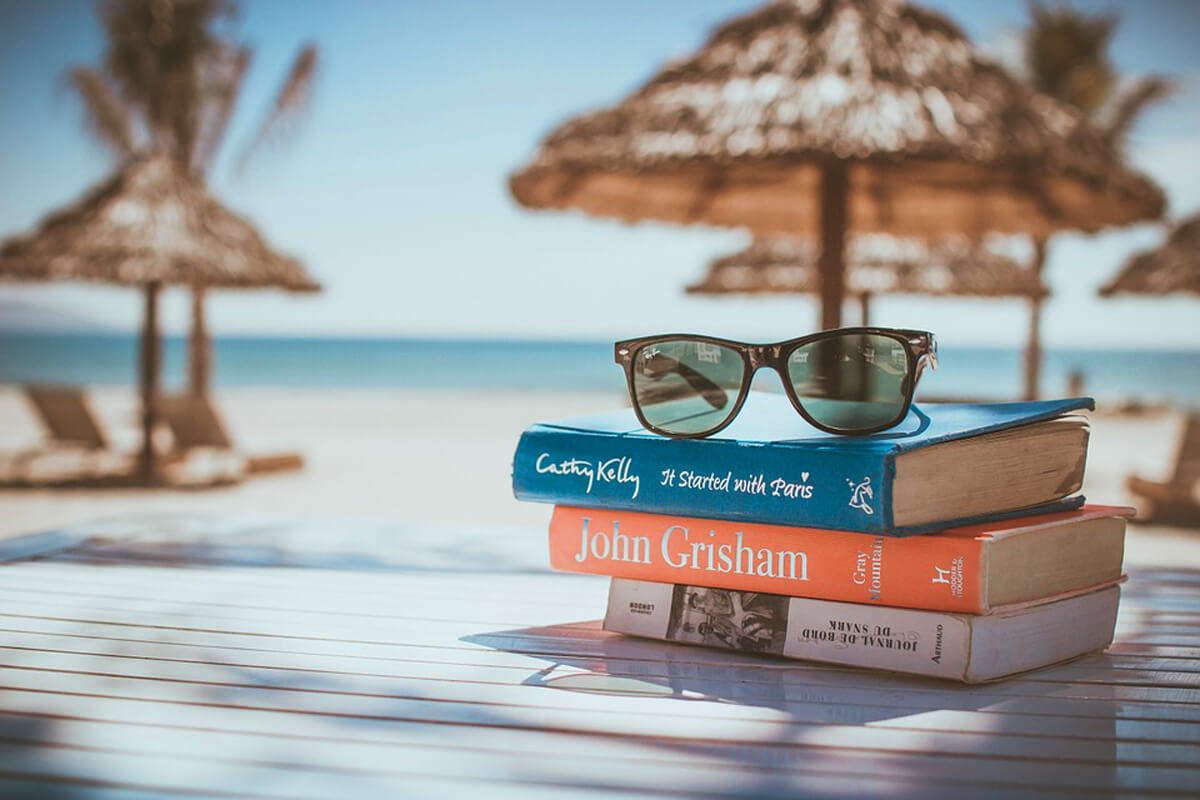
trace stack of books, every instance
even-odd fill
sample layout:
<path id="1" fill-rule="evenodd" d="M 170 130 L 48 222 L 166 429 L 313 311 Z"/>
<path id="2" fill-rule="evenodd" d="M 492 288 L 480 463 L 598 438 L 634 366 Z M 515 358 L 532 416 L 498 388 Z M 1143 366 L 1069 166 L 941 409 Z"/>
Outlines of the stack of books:
<path id="1" fill-rule="evenodd" d="M 550 562 L 556 569 L 612 576 L 605 630 L 671 641 L 977 682 L 1038 668 L 1106 647 L 1112 640 L 1118 606 L 1126 521 L 1131 509 L 1084 505 L 1081 489 L 1088 445 L 1087 398 L 1034 403 L 924 405 L 897 428 L 873 435 L 850 437 L 824 434 L 806 425 L 782 395 L 753 394 L 731 427 L 708 439 L 677 440 L 644 431 L 630 410 L 532 427 L 522 435 L 513 463 L 513 485 L 517 499 L 556 503 L 550 524 Z"/>

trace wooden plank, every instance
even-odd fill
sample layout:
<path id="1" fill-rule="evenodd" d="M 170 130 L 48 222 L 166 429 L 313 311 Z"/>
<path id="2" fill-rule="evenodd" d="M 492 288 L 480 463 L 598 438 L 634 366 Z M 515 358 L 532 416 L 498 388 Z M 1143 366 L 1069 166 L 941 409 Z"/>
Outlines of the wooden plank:
<path id="1" fill-rule="evenodd" d="M 1118 641 L 1109 646 L 1108 652 L 1113 653 L 1166 658 L 1177 658 L 1193 660 L 1200 659 L 1200 647 L 1152 645 L 1143 645 Z"/>
<path id="2" fill-rule="evenodd" d="M 192 584 L 173 588 L 171 602 L 208 607 L 215 611 L 301 613 L 308 617 L 326 618 L 352 616 L 374 618 L 406 619 L 412 616 L 391 611 L 368 611 L 353 597 L 326 593 L 321 603 L 313 602 L 312 592 L 296 585 L 278 586 L 269 594 L 265 592 L 233 602 L 215 595 L 210 580 L 202 588 Z M 72 604 L 84 599 L 106 603 L 111 607 L 150 607 L 156 600 L 147 596 L 144 576 L 137 586 L 139 594 L 131 593 L 127 583 L 101 585 L 90 579 L 83 588 L 73 576 L 53 576 L 59 578 L 68 577 L 67 584 L 76 588 L 66 589 L 49 587 L 46 580 L 52 576 L 16 576 L 0 576 L 0 598 L 20 600 L 22 592 L 42 600 L 53 599 Z M 420 597 L 429 600 L 435 585 L 444 597 L 455 597 L 461 589 L 448 580 L 415 584 L 411 580 L 405 583 L 410 589 L 400 597 Z M 1196 616 L 1196 626 L 1171 623 L 1152 624 L 1124 622 L 1120 631 L 1192 632 L 1192 627 L 1200 628 L 1200 616 Z M 590 587 L 593 591 L 570 593 L 572 597 L 583 593 L 588 601 L 578 599 L 573 603 L 557 600 L 553 603 L 560 612 L 577 607 L 582 615 L 595 610 L 596 587 Z M 547 600 L 530 598 L 515 593 L 506 605 L 516 610 L 536 614 L 544 611 Z M 399 599 L 393 593 L 387 599 Z M 437 619 L 426 615 L 424 619 Z"/>
<path id="3" fill-rule="evenodd" d="M 235 626 L 201 628 L 151 624 L 137 614 L 91 608 L 77 610 L 78 617 L 47 617 L 38 615 L 0 614 L 0 619 L 25 619 L 74 624 L 98 624 L 118 629 L 141 628 L 173 633 L 235 635 L 272 640 L 283 637 L 295 640 L 390 646 L 402 643 L 433 648 L 446 639 L 464 641 L 469 637 L 492 648 L 534 655 L 543 654 L 564 657 L 602 658 L 632 651 L 646 657 L 694 660 L 701 663 L 742 664 L 750 667 L 798 670 L 822 670 L 838 681 L 856 681 L 873 685 L 882 679 L 893 683 L 905 679 L 868 672 L 825 667 L 805 662 L 774 660 L 767 662 L 760 658 L 668 644 L 637 641 L 600 632 L 593 626 L 559 626 L 471 635 L 473 624 L 442 621 L 409 620 L 402 629 L 340 623 L 332 629 L 304 623 L 300 618 L 288 618 L 282 621 L 238 620 Z M 1087 680 L 1041 681 L 1041 671 L 997 685 L 997 690 L 1015 694 L 1037 683 L 1039 693 L 1055 683 L 1063 687 L 1062 697 L 1080 693 L 1090 683 L 1124 683 L 1129 689 L 1112 699 L 1197 702 L 1198 690 L 1191 685 L 1194 675 L 1182 674 L 1170 685 L 1139 686 L 1137 680 L 1124 680 L 1115 669 L 1110 676 L 1089 674 Z M 150 619 L 170 618 L 167 613 L 149 614 Z M 206 625 L 213 624 L 210 613 L 203 615 Z"/>
<path id="4" fill-rule="evenodd" d="M 913 727 L 918 719 L 922 729 L 996 731 L 1004 733 L 1093 738 L 1098 734 L 1094 717 L 1104 715 L 1116 720 L 1111 739 L 1200 743 L 1200 726 L 1190 722 L 1152 721 L 1124 718 L 1114 704 L 1078 703 L 1076 709 L 1086 709 L 1090 716 L 1021 713 L 1020 709 L 992 710 L 987 704 L 974 708 L 946 709 L 939 703 L 879 705 L 869 693 L 828 692 L 818 703 L 815 689 L 790 692 L 791 686 L 770 686 L 729 696 L 729 681 L 657 681 L 633 674 L 597 673 L 562 669 L 556 674 L 537 669 L 538 687 L 555 687 L 557 681 L 585 684 L 593 676 L 595 686 L 608 677 L 607 684 L 626 692 L 640 691 L 648 696 L 671 696 L 751 703 L 787 712 L 795 722 L 871 723 L 879 727 Z M 65 665 L 137 675 L 137 670 L 121 669 L 123 661 L 147 661 L 161 666 L 169 675 L 172 664 L 205 667 L 255 678 L 264 686 L 286 680 L 295 688 L 327 686 L 332 679 L 347 687 L 392 683 L 436 700 L 459 700 L 460 687 L 453 685 L 464 682 L 496 687 L 488 702 L 566 709 L 578 707 L 573 703 L 563 703 L 562 692 L 532 694 L 528 691 L 531 666 L 504 667 L 417 663 L 386 671 L 346 670 L 344 661 L 334 656 L 240 658 L 236 650 L 218 661 L 211 649 L 201 653 L 205 658 L 152 655 L 143 648 L 116 654 L 77 650 L 22 648 L 6 643 L 4 661 L 11 666 L 53 668 Z M 433 683 L 422 690 L 411 689 L 412 680 Z M 53 660 L 55 656 L 75 656 L 76 661 Z M 625 713 L 662 713 L 625 708 Z M 996 712 L 1005 714 L 1002 720 L 995 719 Z"/>
<path id="5" fill-rule="evenodd" d="M 1003 786 L 1019 791 L 1052 787 L 1084 791 L 1113 787 L 1143 791 L 1186 791 L 1196 784 L 1196 770 L 1181 769 L 1033 763 L 1017 771 L 1003 759 L 831 751 L 769 745 L 730 753 L 727 748 L 701 743 L 554 735 L 499 728 L 472 728 L 465 737 L 401 722 L 348 727 L 333 720 L 292 715 L 285 719 L 255 711 L 243 714 L 231 728 L 223 717 L 208 719 L 221 727 L 203 727 L 205 709 L 180 708 L 181 716 L 154 721 L 109 721 L 63 715 L 8 714 L 10 719 L 31 722 L 23 740 L 30 748 L 56 743 L 103 750 L 115 743 L 147 753 L 200 756 L 220 762 L 234 752 L 240 759 L 263 763 L 284 753 L 303 753 L 307 763 L 327 769 L 354 771 L 364 764 L 397 766 L 397 752 L 428 771 L 431 763 L 455 763 L 454 769 L 470 771 L 478 759 L 505 763 L 510 772 L 534 774 L 545 771 L 546 753 L 553 753 L 559 777 L 583 782 L 605 765 L 633 765 L 647 778 L 680 791 L 713 788 L 713 777 L 742 783 L 770 774 L 773 783 L 806 781 L 812 775 L 843 776 L 866 772 L 879 779 L 892 778 L 900 789 L 915 776 L 934 774 L 960 787 Z M 53 738 L 38 739 L 52 724 Z M 626 781 L 637 775 L 623 768 Z"/>
<path id="6" fill-rule="evenodd" d="M 575 667 L 669 686 L 675 695 L 706 696 L 737 702 L 770 701 L 788 708 L 826 706 L 834 713 L 833 720 L 844 721 L 875 712 L 871 709 L 915 712 L 934 708 L 1004 712 L 1040 716 L 1094 717 L 1154 721 L 1200 721 L 1200 708 L 1174 703 L 1131 702 L 1109 699 L 1097 704 L 1092 698 L 1005 698 L 991 695 L 987 686 L 955 692 L 934 692 L 893 687 L 881 692 L 879 687 L 829 686 L 817 679 L 803 680 L 800 674 L 772 671 L 765 674 L 735 667 L 696 665 L 658 665 L 650 662 L 611 659 L 576 663 Z M 150 643 L 162 653 L 178 655 L 196 649 L 210 658 L 222 653 L 231 658 L 280 663 L 277 659 L 301 658 L 300 663 L 311 664 L 309 657 L 328 659 L 346 671 L 420 678 L 422 669 L 431 669 L 445 677 L 444 666 L 489 666 L 539 676 L 547 674 L 545 660 L 502 651 L 461 654 L 455 662 L 420 657 L 429 651 L 417 648 L 408 657 L 346 653 L 344 648 L 330 645 L 327 650 L 278 650 L 207 642 L 142 640 L 60 634 L 66 638 L 111 645 L 130 653 L 130 647 Z M 836 714 L 844 708 L 846 716 L 840 719 Z M 393 652 L 405 652 L 402 646 L 395 646 Z M 706 688 L 705 680 L 715 685 Z"/>
<path id="7" fill-rule="evenodd" d="M 406 575 L 402 582 L 385 573 L 361 573 L 330 570 L 320 572 L 327 589 L 326 596 L 334 602 L 344 596 L 352 596 L 359 591 L 368 590 L 383 597 L 410 596 L 420 593 L 429 596 L 454 596 L 463 589 L 470 589 L 475 572 Z M 593 592 L 604 593 L 607 581 L 593 576 L 567 575 L 542 571 L 525 575 L 518 581 L 512 582 L 514 599 L 537 601 L 553 600 L 559 604 L 579 605 L 594 613 L 595 603 L 575 600 L 583 592 L 590 598 Z M 270 588 L 274 591 L 303 592 L 302 582 L 291 576 L 283 579 L 269 578 L 271 570 L 249 568 L 223 569 L 208 570 L 203 579 L 208 583 L 233 583 L 245 590 Z M 109 582 L 109 586 L 134 586 L 144 591 L 146 571 L 159 568 L 131 568 L 126 566 L 102 571 L 109 577 L 123 573 L 125 581 Z M 1139 611 L 1127 592 L 1122 607 L 1122 625 L 1147 624 L 1137 621 L 1146 618 L 1146 612 Z M 1154 626 L 1160 629 L 1172 630 L 1179 624 L 1179 618 L 1164 614 L 1160 604 L 1153 613 L 1167 624 Z M 55 582 L 66 583 L 47 575 L 41 581 L 42 585 Z M 1193 599 L 1192 604 L 1195 608 L 1200 601 Z"/>
<path id="8" fill-rule="evenodd" d="M 199 628 L 150 624 L 149 619 L 170 618 L 166 612 L 145 614 L 91 607 L 73 611 L 77 617 L 48 617 L 35 614 L 0 613 L 0 619 L 34 619 L 72 623 L 92 623 L 121 628 L 140 627 L 163 631 L 195 633 L 234 633 L 252 637 L 273 639 L 282 636 L 298 640 L 388 645 L 402 642 L 433 647 L 447 638 L 463 641 L 472 636 L 496 649 L 535 654 L 552 654 L 559 658 L 572 656 L 601 657 L 632 649 L 643 654 L 670 654 L 667 658 L 691 658 L 710 663 L 738 663 L 754 668 L 763 668 L 764 659 L 662 643 L 638 642 L 580 626 L 562 626 L 499 632 L 487 635 L 471 634 L 477 627 L 471 623 L 443 621 L 407 620 L 402 628 L 345 622 L 325 627 L 290 617 L 278 621 L 238 618 L 235 625 Z M 1041 679 L 1044 670 L 1005 682 L 1004 692 L 1039 683 L 1039 693 L 1047 685 L 1062 685 L 1067 696 L 1092 683 L 1122 684 L 1129 689 L 1120 699 L 1142 699 L 1175 702 L 1198 702 L 1200 690 L 1194 687 L 1194 673 L 1163 673 L 1164 682 L 1144 685 L 1114 669 L 1105 674 L 1089 673 L 1085 678 Z M 885 680 L 893 682 L 904 679 L 879 674 L 823 667 L 803 662 L 773 660 L 776 669 L 823 670 L 839 681 L 874 681 Z M 219 624 L 211 614 L 204 614 L 205 625 Z M 18 604 L 35 611 L 37 604 Z"/>
<path id="9" fill-rule="evenodd" d="M 383 597 L 410 596 L 418 592 L 451 595 L 464 588 L 469 588 L 475 573 L 427 574 L 406 574 L 402 582 L 389 574 L 324 570 L 319 573 L 329 599 L 333 602 L 361 591 L 370 591 Z M 542 600 L 551 599 L 569 603 L 581 591 L 605 591 L 606 581 L 602 578 L 541 572 L 520 576 L 520 580 L 509 580 L 517 598 Z M 254 588 L 303 592 L 303 582 L 294 573 L 281 578 L 264 569 L 245 568 L 232 570 L 216 568 L 205 572 L 202 579 L 206 584 L 227 583 L 248 591 Z M 147 577 L 164 576 L 176 570 L 152 567 L 134 568 L 118 566 L 89 581 L 89 585 L 116 587 L 133 587 L 144 594 Z M 22 574 L 31 589 L 38 583 L 43 586 L 69 586 L 68 576 L 77 575 L 80 565 L 72 565 L 75 570 L 63 571 L 58 560 L 27 566 L 42 570 L 41 574 Z M 1126 595 L 1123 618 L 1139 613 L 1134 602 Z M 196 575 L 185 575 L 184 580 L 196 580 Z M 297 570 L 282 570 L 288 574 Z M 1164 616 L 1159 608 L 1158 616 Z"/>
<path id="10" fill-rule="evenodd" d="M 245 644 L 215 644 L 211 635 L 203 646 L 239 651 L 322 654 L 313 648 L 323 648 L 325 652 L 350 662 L 365 660 L 388 661 L 427 661 L 433 663 L 459 663 L 478 648 L 449 646 L 423 647 L 397 643 L 390 646 L 396 651 L 393 656 L 364 653 L 359 645 L 340 646 L 328 643 L 313 643 L 300 650 L 285 643 L 272 648 Z M 88 623 L 71 624 L 58 621 L 16 618 L 8 620 L 7 627 L 0 624 L 0 633 L 36 634 L 45 638 L 44 646 L 53 648 L 56 637 L 103 642 L 152 643 L 161 646 L 200 646 L 199 641 L 185 641 L 175 637 L 164 639 L 151 629 L 138 636 L 136 629 L 131 629 L 128 636 L 115 635 L 105 627 Z M 1114 645 L 1103 658 L 1091 657 L 1072 662 L 1078 667 L 1089 669 L 1126 668 L 1179 670 L 1193 672 L 1200 668 L 1200 656 L 1190 657 L 1170 648 L 1165 654 L 1156 648 L 1147 650 L 1130 646 Z M 500 666 L 508 664 L 508 652 L 492 650 L 493 657 L 487 660 L 471 659 L 470 663 L 490 663 Z M 616 669 L 627 670 L 627 662 L 650 661 L 654 659 L 620 658 L 609 657 L 605 663 L 617 665 Z M 670 676 L 671 672 L 665 668 L 655 673 L 649 667 L 641 666 L 646 675 Z M 529 664 L 526 658 L 513 655 L 522 668 Z M 796 670 L 809 668 L 804 662 L 787 662 L 789 666 L 796 663 Z M 762 660 L 764 669 L 778 662 Z M 673 663 L 692 663 L 676 658 Z"/>
<path id="11" fill-rule="evenodd" d="M 471 692 L 452 698 L 433 698 L 380 686 L 371 691 L 337 685 L 320 688 L 257 684 L 252 681 L 225 680 L 42 669 L 24 670 L 5 667 L 0 675 L 0 688 L 161 700 L 215 701 L 239 707 L 276 708 L 305 713 L 334 713 L 381 719 L 398 719 L 442 725 L 477 725 L 482 719 L 507 727 L 553 731 L 579 731 L 602 735 L 699 739 L 735 747 L 763 743 L 790 743 L 826 748 L 851 748 L 889 752 L 962 754 L 1035 760 L 1173 766 L 1200 765 L 1200 753 L 1194 745 L 1105 739 L 1071 739 L 1024 735 L 1004 736 L 987 733 L 795 722 L 788 714 L 770 708 L 731 708 L 730 704 L 681 701 L 675 698 L 593 696 L 571 693 L 571 708 L 508 704 L 489 699 L 492 690 Z M 660 713 L 628 713 L 629 709 Z"/>
<path id="12" fill-rule="evenodd" d="M 1 771 L 0 776 L 16 787 L 44 785 L 131 790 L 152 796 L 183 794 L 220 797 L 307 798 L 381 797 L 430 798 L 465 795 L 482 798 L 515 798 L 615 796 L 740 798 L 749 796 L 892 797 L 959 798 L 962 791 L 916 776 L 878 778 L 869 772 L 841 775 L 807 774 L 798 779 L 780 778 L 776 773 L 740 774 L 699 787 L 686 771 L 679 776 L 688 788 L 680 790 L 670 783 L 671 774 L 632 787 L 622 771 L 591 771 L 586 783 L 561 781 L 536 782 L 513 775 L 505 763 L 490 764 L 480 757 L 462 759 L 456 775 L 435 774 L 442 764 L 417 767 L 414 771 L 383 766 L 367 771 L 325 770 L 303 761 L 260 764 L 246 761 L 219 762 L 184 756 L 167 756 L 97 750 L 74 750 L 69 758 Z M 1041 787 L 1023 790 L 1008 786 L 971 785 L 971 798 L 1000 799 L 1018 796 L 1045 798 L 1079 798 L 1079 792 Z M 0 746 L 0 765 L 25 757 L 24 749 Z M 228 792 L 229 786 L 254 786 L 253 793 Z M 1144 790 L 1135 790 L 1134 796 L 1146 794 Z M 738 785 L 729 785 L 736 776 Z"/>
<path id="13" fill-rule="evenodd" d="M 241 786 L 275 796 L 463 792 L 534 796 L 591 787 L 651 795 L 666 785 L 679 793 L 946 796 L 1194 794 L 1200 789 L 1200 582 L 1188 569 L 1134 573 L 1123 596 L 1118 643 L 1109 655 L 1089 657 L 1003 682 L 975 687 L 616 637 L 597 629 L 607 581 L 546 572 L 543 538 L 518 531 L 506 538 L 464 529 L 456 540 L 429 526 L 349 525 L 191 519 L 114 527 L 116 541 L 92 541 L 51 558 L 0 568 L 0 779 L 114 791 L 223 792 Z M 119 784 L 134 773 L 151 788 Z"/>
<path id="14" fill-rule="evenodd" d="M 212 759 L 194 755 L 138 752 L 114 747 L 72 747 L 60 744 L 50 750 L 55 756 L 30 762 L 28 745 L 0 742 L 0 776 L 19 786 L 70 786 L 90 792 L 92 788 L 140 792 L 155 796 L 175 794 L 257 798 L 434 797 L 466 793 L 483 797 L 562 796 L 563 792 L 606 795 L 612 792 L 677 796 L 679 791 L 651 792 L 649 786 L 632 786 L 620 776 L 589 775 L 589 785 L 539 776 L 525 778 L 513 775 L 507 764 L 478 757 L 460 759 L 457 775 L 449 764 L 428 756 L 424 763 L 413 765 L 405 750 L 384 762 L 353 769 L 326 767 L 306 759 L 280 758 L 261 762 L 245 758 Z M 832 787 L 851 785 L 840 796 L 852 796 L 850 792 L 879 790 L 884 781 L 853 776 L 806 776 L 805 782 Z M 693 792 L 698 796 L 723 797 L 737 794 L 733 786 L 721 791 L 719 778 L 710 789 Z M 246 793 L 230 787 L 254 787 Z M 997 790 L 988 796 L 1001 796 Z"/>
<path id="15" fill-rule="evenodd" d="M 127 596 L 142 597 L 159 588 L 158 581 L 164 581 L 172 590 L 189 591 L 189 587 L 221 588 L 278 599 L 299 597 L 309 608 L 315 604 L 309 585 L 316 576 L 322 588 L 321 602 L 342 605 L 360 603 L 365 593 L 381 601 L 398 600 L 417 596 L 454 597 L 478 584 L 481 573 L 470 571 L 440 571 L 424 573 L 360 572 L 330 569 L 311 571 L 295 569 L 213 567 L 202 570 L 191 570 L 153 566 L 130 566 L 123 562 L 115 562 L 98 571 L 93 563 L 85 561 L 68 561 L 61 558 L 20 564 L 20 569 L 0 570 L 0 582 L 36 592 L 38 586 L 58 587 L 58 592 L 73 592 L 82 586 L 86 592 L 100 587 L 113 592 L 125 592 Z M 602 598 L 607 595 L 608 581 L 605 577 L 541 571 L 497 573 L 486 576 L 488 581 L 501 581 L 515 588 L 514 600 L 536 603 L 554 602 L 565 603 L 578 602 L 576 595 L 594 593 Z"/>
<path id="16" fill-rule="evenodd" d="M 1068 716 L 1059 718 L 1047 714 L 1031 715 L 1010 711 L 1000 721 L 983 709 L 948 709 L 925 706 L 877 706 L 848 703 L 841 692 L 829 692 L 823 703 L 814 702 L 807 697 L 791 699 L 784 690 L 739 698 L 744 702 L 788 712 L 793 721 L 819 723 L 869 723 L 881 727 L 918 727 L 922 729 L 996 731 L 1003 733 L 1095 738 L 1098 732 L 1093 718 Z M 528 682 L 508 682 L 481 679 L 477 670 L 466 672 L 467 678 L 436 665 L 420 674 L 353 673 L 297 668 L 264 667 L 235 662 L 163 659 L 164 667 L 180 663 L 226 670 L 233 667 L 239 675 L 255 678 L 265 687 L 286 679 L 292 688 L 325 687 L 334 679 L 347 688 L 360 686 L 377 690 L 380 683 L 398 685 L 401 691 L 413 692 L 410 681 L 429 681 L 436 685 L 423 688 L 425 698 L 442 701 L 471 702 L 471 694 L 455 684 L 467 682 L 494 688 L 485 701 L 492 704 L 580 710 L 577 702 L 565 702 L 561 692 L 531 694 Z M 1117 721 L 1110 739 L 1200 743 L 1200 726 L 1191 723 L 1118 719 L 1113 711 L 1109 714 Z M 627 676 L 601 675 L 571 671 L 549 676 L 534 686 L 555 687 L 555 681 L 579 684 L 608 685 L 630 693 L 638 691 L 647 696 L 683 696 L 677 687 L 643 680 L 631 689 L 636 679 Z M 123 654 L 118 656 L 90 656 L 90 664 L 104 657 L 93 672 L 103 667 L 116 671 L 121 660 L 142 661 L 146 658 Z M 706 695 L 694 688 L 688 688 L 686 698 L 730 701 L 724 694 Z M 628 713 L 660 714 L 659 710 L 637 709 L 617 703 L 606 703 Z M 37 668 L 53 668 L 62 663 L 38 659 Z M 9 661 L 12 667 L 30 667 L 18 657 Z M 119 674 L 134 676 L 144 674 L 126 669 Z M 685 715 L 694 710 L 683 706 L 676 713 Z M 1097 716 L 1104 706 L 1093 704 Z"/>

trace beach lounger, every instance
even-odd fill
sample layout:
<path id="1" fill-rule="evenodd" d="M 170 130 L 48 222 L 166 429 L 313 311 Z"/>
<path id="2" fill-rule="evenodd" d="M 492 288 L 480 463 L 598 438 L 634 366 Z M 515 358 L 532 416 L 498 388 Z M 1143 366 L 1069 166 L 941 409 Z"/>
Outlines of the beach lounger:
<path id="1" fill-rule="evenodd" d="M 298 453 L 285 453 L 249 456 L 238 453 L 226 428 L 215 409 L 206 397 L 187 394 L 160 397 L 158 409 L 160 416 L 171 432 L 174 444 L 171 451 L 163 460 L 168 468 L 177 469 L 180 464 L 192 460 L 198 453 L 207 453 L 216 464 L 215 477 L 236 480 L 248 474 L 264 474 L 299 469 L 304 466 L 303 456 Z"/>
<path id="2" fill-rule="evenodd" d="M 25 396 L 45 431 L 45 442 L 38 447 L 19 453 L 11 459 L 11 477 L 23 482 L 32 480 L 31 475 L 33 464 L 44 457 L 71 451 L 79 455 L 76 468 L 69 477 L 75 477 L 80 473 L 87 477 L 95 477 L 113 468 L 114 454 L 101 426 L 92 413 L 82 389 L 77 387 L 30 386 L 24 386 Z M 125 456 L 117 456 L 123 467 L 129 459 Z"/>
<path id="3" fill-rule="evenodd" d="M 1137 476 L 1130 476 L 1127 480 L 1128 489 L 1142 502 L 1140 510 L 1148 520 L 1167 521 L 1200 526 L 1200 502 L 1196 495 L 1197 485 L 1200 481 L 1200 413 L 1190 413 L 1185 418 L 1178 453 L 1171 478 L 1164 482 L 1150 481 Z"/>

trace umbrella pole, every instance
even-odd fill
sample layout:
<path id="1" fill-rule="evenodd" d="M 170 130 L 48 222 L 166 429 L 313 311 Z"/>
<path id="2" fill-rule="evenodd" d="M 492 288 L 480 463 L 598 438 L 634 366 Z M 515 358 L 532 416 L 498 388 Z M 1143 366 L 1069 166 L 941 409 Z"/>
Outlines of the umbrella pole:
<path id="1" fill-rule="evenodd" d="M 1032 293 L 1029 298 L 1030 312 L 1028 339 L 1026 347 L 1024 369 L 1024 400 L 1036 400 L 1039 395 L 1039 380 L 1042 356 L 1040 344 L 1040 319 L 1044 296 Z M 1036 284 L 1040 285 L 1046 256 L 1046 239 L 1040 235 L 1033 239 L 1034 253 L 1030 268 L 1034 275 Z"/>
<path id="2" fill-rule="evenodd" d="M 145 486 L 153 485 L 157 479 L 157 461 L 153 443 L 153 435 L 157 420 L 157 397 L 161 358 L 161 342 L 159 336 L 158 313 L 158 298 L 162 283 L 152 282 L 145 286 L 145 303 L 140 355 L 140 387 L 142 407 L 142 442 L 138 470 L 138 481 Z"/>
<path id="3" fill-rule="evenodd" d="M 196 285 L 191 288 L 192 308 L 192 327 L 189 342 L 189 390 L 192 395 L 203 396 L 208 393 L 211 372 L 212 348 L 207 328 L 205 311 L 206 289 L 200 285 Z"/>
<path id="4" fill-rule="evenodd" d="M 821 173 L 821 205 L 820 209 L 821 249 L 820 262 L 821 320 L 822 329 L 838 328 L 841 324 L 841 314 L 844 297 L 845 243 L 848 221 L 848 194 L 847 165 L 841 161 L 829 161 L 823 165 Z"/>
<path id="5" fill-rule="evenodd" d="M 860 325 L 866 327 L 870 325 L 870 315 L 871 293 L 865 291 L 860 293 L 859 299 L 860 301 Z"/>

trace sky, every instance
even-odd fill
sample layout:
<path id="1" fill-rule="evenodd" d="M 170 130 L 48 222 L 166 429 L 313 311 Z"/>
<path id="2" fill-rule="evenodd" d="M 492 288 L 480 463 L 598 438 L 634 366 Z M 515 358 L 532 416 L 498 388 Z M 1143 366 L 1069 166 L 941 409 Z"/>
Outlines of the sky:
<path id="1" fill-rule="evenodd" d="M 617 102 L 662 65 L 699 47 L 715 24 L 757 6 L 753 0 L 608 0 L 604 3 L 438 0 L 427 2 L 270 2 L 244 1 L 233 30 L 255 49 L 247 84 L 210 184 L 222 202 L 254 219 L 277 249 L 300 257 L 326 289 L 320 295 L 294 297 L 272 292 L 216 292 L 209 303 L 210 327 L 218 334 L 606 339 L 685 329 L 746 339 L 789 338 L 815 329 L 818 318 L 815 298 L 696 298 L 682 294 L 710 259 L 746 245 L 746 233 L 645 223 L 631 226 L 575 214 L 520 209 L 507 192 L 506 175 L 529 159 L 543 134 L 572 114 Z M 79 103 L 62 85 L 69 64 L 98 64 L 105 46 L 92 2 L 0 0 L 0 237 L 27 231 L 44 213 L 71 202 L 113 168 L 108 154 L 84 133 Z M 1110 55 L 1121 75 L 1166 74 L 1179 85 L 1173 98 L 1148 110 L 1131 134 L 1129 159 L 1165 187 L 1172 218 L 1200 209 L 1200 2 L 1191 0 L 1075 1 L 1080 8 L 1121 14 Z M 1200 348 L 1195 300 L 1098 300 L 1094 293 L 1130 253 L 1161 242 L 1161 227 L 1144 225 L 1092 237 L 1064 233 L 1051 240 L 1047 276 L 1053 292 L 1042 327 L 1049 346 Z M 873 306 L 873 323 L 931 330 L 946 344 L 1018 345 L 1027 330 L 1027 309 L 1019 301 L 880 298 Z M 312 40 L 322 54 L 312 106 L 294 138 L 256 157 L 241 176 L 232 169 L 238 152 L 263 115 L 299 47 Z M 48 318 L 77 317 L 132 331 L 141 319 L 135 292 L 103 286 L 0 287 L 0 309 L 34 306 Z M 924 3 L 951 16 L 984 51 L 1012 60 L 1029 11 L 1025 0 L 934 0 Z M 169 331 L 187 330 L 186 295 L 168 291 L 163 317 Z"/>

